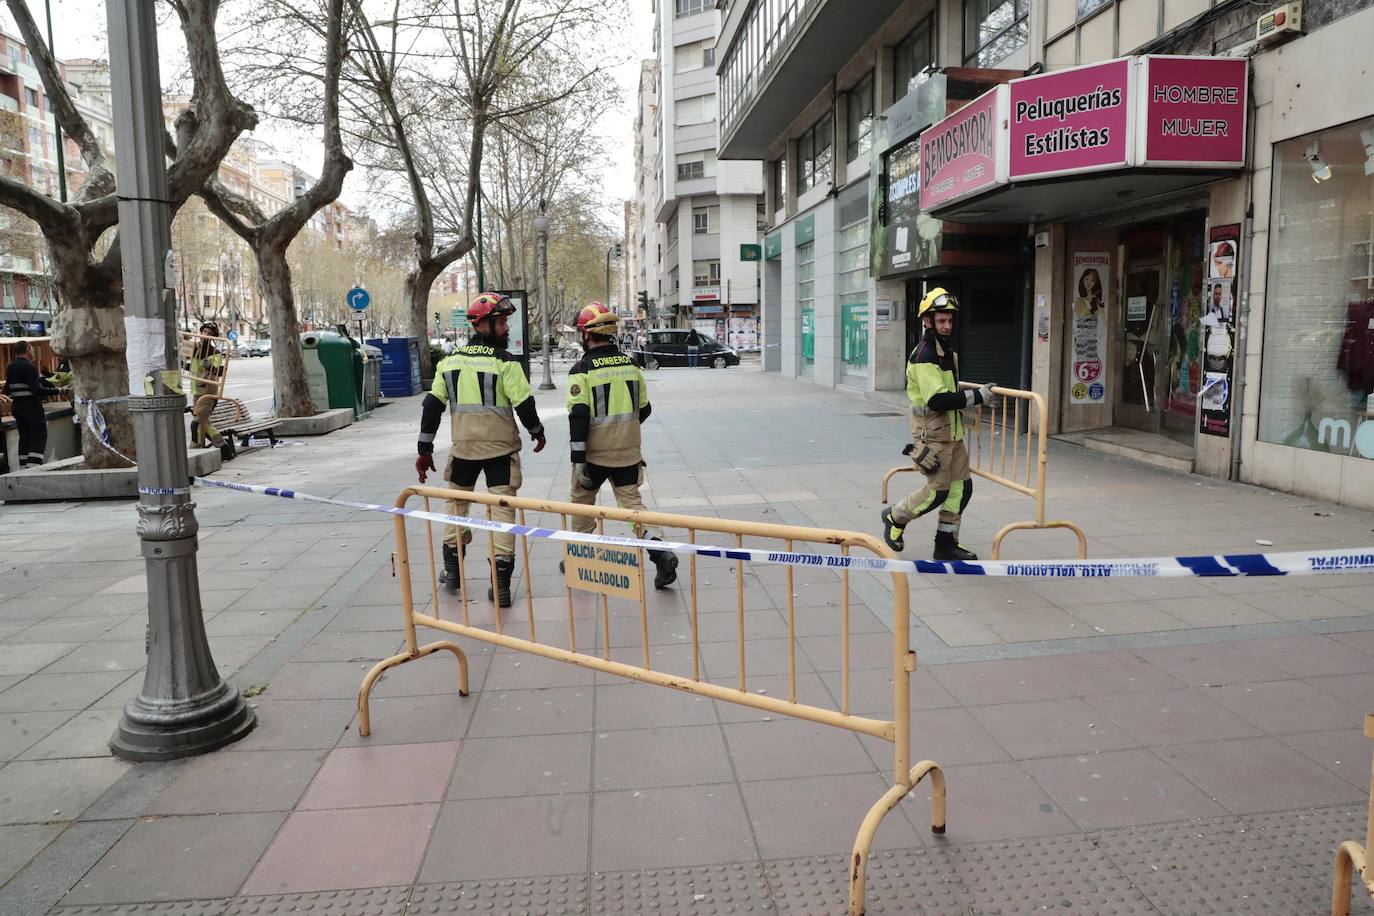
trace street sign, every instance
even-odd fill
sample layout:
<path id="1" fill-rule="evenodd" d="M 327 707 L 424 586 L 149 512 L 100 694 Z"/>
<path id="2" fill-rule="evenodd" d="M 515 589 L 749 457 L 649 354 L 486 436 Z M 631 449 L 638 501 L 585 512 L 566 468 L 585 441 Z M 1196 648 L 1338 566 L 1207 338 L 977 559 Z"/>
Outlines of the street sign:
<path id="1" fill-rule="evenodd" d="M 740 244 L 740 260 L 743 262 L 756 262 L 761 260 L 761 246 L 758 244 Z"/>
<path id="2" fill-rule="evenodd" d="M 346 302 L 349 307 L 354 310 L 360 312 L 366 309 L 370 303 L 370 295 L 366 290 L 360 287 L 354 287 L 349 290 L 346 295 Z"/>
<path id="3" fill-rule="evenodd" d="M 467 330 L 469 326 L 465 311 L 456 308 L 451 311 L 450 320 L 450 327 L 456 330 L 463 331 Z"/>
<path id="4" fill-rule="evenodd" d="M 235 343 L 238 339 L 238 333 L 234 330 L 230 330 L 227 335 L 228 340 Z"/>

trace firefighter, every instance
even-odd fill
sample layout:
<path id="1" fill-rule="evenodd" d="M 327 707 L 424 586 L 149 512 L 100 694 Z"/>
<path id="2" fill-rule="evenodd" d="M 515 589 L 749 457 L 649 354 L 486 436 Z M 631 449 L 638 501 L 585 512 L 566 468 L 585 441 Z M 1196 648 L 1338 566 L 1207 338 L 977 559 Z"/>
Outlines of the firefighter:
<path id="1" fill-rule="evenodd" d="M 507 349 L 509 338 L 508 317 L 516 311 L 508 296 L 484 291 L 473 300 L 466 313 L 474 332 L 468 343 L 437 364 L 431 391 L 424 398 L 415 466 L 422 484 L 428 471 L 437 471 L 433 458 L 434 440 L 445 405 L 449 413 L 452 445 L 443 477 L 456 489 L 472 491 L 479 476 L 483 476 L 489 493 L 514 497 L 522 483 L 520 460 L 521 443 L 516 417 L 534 441 L 536 454 L 545 447 L 546 439 L 531 390 L 520 363 Z M 515 563 L 513 534 L 494 535 L 496 599 L 500 607 L 511 606 L 510 585 Z M 451 592 L 460 586 L 459 557 L 473 537 L 470 529 L 451 526 L 445 530 L 442 547 L 444 571 L 442 581 Z M 492 516 L 495 521 L 515 523 L 514 508 L 493 507 Z M 470 502 L 465 500 L 448 500 L 448 513 L 466 516 Z"/>
<path id="2" fill-rule="evenodd" d="M 225 458 L 232 457 L 233 446 L 210 424 L 210 418 L 222 389 L 222 380 L 225 369 L 225 356 L 216 346 L 214 339 L 219 337 L 219 331 L 215 323 L 205 322 L 199 328 L 200 339 L 194 344 L 187 369 L 192 381 L 194 419 L 191 426 L 191 437 L 194 447 L 200 448 L 208 446 L 220 448 Z"/>
<path id="3" fill-rule="evenodd" d="M 904 451 L 927 478 L 925 486 L 881 513 L 884 540 L 896 552 L 904 549 L 904 526 L 935 509 L 939 510 L 933 557 L 940 561 L 974 561 L 978 557 L 958 544 L 960 520 L 973 491 L 961 411 L 991 401 L 991 385 L 961 391 L 958 379 L 958 359 L 951 342 L 958 305 L 957 299 L 939 286 L 923 297 L 917 312 L 924 328 L 921 340 L 910 355 L 907 367 L 907 392 L 911 407 L 912 442 Z"/>
<path id="4" fill-rule="evenodd" d="M 13 346 L 13 358 L 5 371 L 5 390 L 12 403 L 11 409 L 18 429 L 18 468 L 41 466 L 44 462 L 48 433 L 47 418 L 43 403 L 45 397 L 58 393 L 57 388 L 41 375 L 31 358 L 31 348 L 28 340 L 20 339 Z"/>
<path id="5" fill-rule="evenodd" d="M 619 507 L 636 511 L 645 508 L 640 492 L 644 479 L 640 426 L 650 415 L 651 407 L 643 374 L 631 356 L 622 353 L 615 343 L 618 317 L 602 303 L 592 302 L 580 311 L 576 320 L 585 354 L 570 370 L 567 401 L 570 429 L 572 472 L 570 500 L 576 504 L 595 505 L 599 488 L 609 479 Z M 656 567 L 655 588 L 663 589 L 675 582 L 678 557 L 665 550 L 649 550 L 648 554 Z M 572 519 L 573 530 L 589 534 L 595 529 L 594 519 L 577 516 Z M 662 540 L 661 530 L 635 523 L 635 537 Z"/>

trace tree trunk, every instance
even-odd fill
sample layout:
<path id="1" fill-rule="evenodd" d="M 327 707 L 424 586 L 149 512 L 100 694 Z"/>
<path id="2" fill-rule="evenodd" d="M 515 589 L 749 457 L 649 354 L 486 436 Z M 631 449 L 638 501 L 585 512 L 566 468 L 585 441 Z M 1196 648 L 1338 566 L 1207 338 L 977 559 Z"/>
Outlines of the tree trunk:
<path id="1" fill-rule="evenodd" d="M 277 417 L 311 417 L 317 411 L 313 403 L 305 370 L 289 269 L 284 252 L 269 245 L 254 245 L 265 307 L 269 313 L 272 345 L 274 393 Z"/>
<path id="2" fill-rule="evenodd" d="M 407 316 L 408 333 L 419 341 L 420 373 L 422 378 L 430 378 L 433 374 L 428 342 L 429 298 L 433 283 L 439 273 L 432 268 L 416 267 L 406 274 L 403 291 L 405 312 Z"/>
<path id="3" fill-rule="evenodd" d="M 81 439 L 84 460 L 87 467 L 95 469 L 121 468 L 129 465 L 113 449 L 133 460 L 137 459 L 133 433 L 126 397 L 129 393 L 123 313 L 116 288 L 112 302 L 74 301 L 67 292 L 67 307 L 58 312 L 54 320 L 51 343 L 55 352 L 71 359 L 76 397 L 105 402 L 97 405 L 104 418 L 111 439 L 109 448 L 84 424 L 84 412 L 78 411 L 83 420 Z"/>

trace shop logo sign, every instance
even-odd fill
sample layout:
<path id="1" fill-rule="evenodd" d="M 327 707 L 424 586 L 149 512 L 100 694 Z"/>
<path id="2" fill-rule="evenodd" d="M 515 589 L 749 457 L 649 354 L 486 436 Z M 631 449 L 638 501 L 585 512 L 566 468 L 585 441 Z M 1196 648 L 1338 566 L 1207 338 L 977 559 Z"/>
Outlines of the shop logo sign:
<path id="1" fill-rule="evenodd" d="M 1247 63 L 1243 58 L 1148 56 L 1141 58 L 1141 148 L 1137 157 L 1140 165 L 1211 166 L 1244 164 L 1248 78 Z"/>
<path id="2" fill-rule="evenodd" d="M 920 206 L 926 211 L 966 197 L 1006 180 L 1006 147 L 1003 128 L 1006 119 L 1007 91 L 1006 86 L 997 86 L 923 133 L 920 139 Z"/>
<path id="3" fill-rule="evenodd" d="M 1367 420 L 1359 423 L 1352 436 L 1352 428 L 1349 420 L 1326 417 L 1318 422 L 1318 444 L 1334 448 L 1345 454 L 1356 454 L 1365 458 L 1374 459 L 1374 421 Z"/>
<path id="4" fill-rule="evenodd" d="M 1052 174 L 1071 174 L 1129 165 L 1130 93 L 1132 82 L 1132 59 L 1124 58 L 1021 79 L 1010 82 L 1010 179 L 1017 180 Z"/>

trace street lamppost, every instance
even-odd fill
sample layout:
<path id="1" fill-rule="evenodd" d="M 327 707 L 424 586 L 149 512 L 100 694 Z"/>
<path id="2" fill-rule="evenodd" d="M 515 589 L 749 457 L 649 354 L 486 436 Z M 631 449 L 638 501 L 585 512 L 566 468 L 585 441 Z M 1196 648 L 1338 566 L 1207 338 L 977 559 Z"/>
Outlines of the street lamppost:
<path id="1" fill-rule="evenodd" d="M 551 375 L 551 355 L 549 345 L 549 306 L 547 260 L 547 251 L 550 222 L 545 215 L 541 202 L 540 214 L 532 221 L 538 247 L 540 277 L 539 281 L 542 325 L 543 378 L 539 386 L 539 390 L 551 390 L 555 388 Z"/>
<path id="2" fill-rule="evenodd" d="M 229 329 L 237 333 L 237 306 L 242 263 L 242 258 L 240 252 L 222 252 L 220 258 L 220 272 L 227 295 L 229 315 Z"/>
<path id="3" fill-rule="evenodd" d="M 187 400 L 180 388 L 173 280 L 169 277 L 170 215 L 158 57 L 156 7 L 141 0 L 107 0 L 113 118 L 117 149 L 118 210 L 131 387 L 129 402 L 138 452 L 138 532 L 146 572 L 149 622 L 146 675 L 138 695 L 125 706 L 109 746 L 116 756 L 130 760 L 163 760 L 205 753 L 237 740 L 251 731 L 257 718 L 236 687 L 219 677 L 204 629 L 196 559 L 198 527 L 187 482 L 189 474 L 182 414 Z"/>

